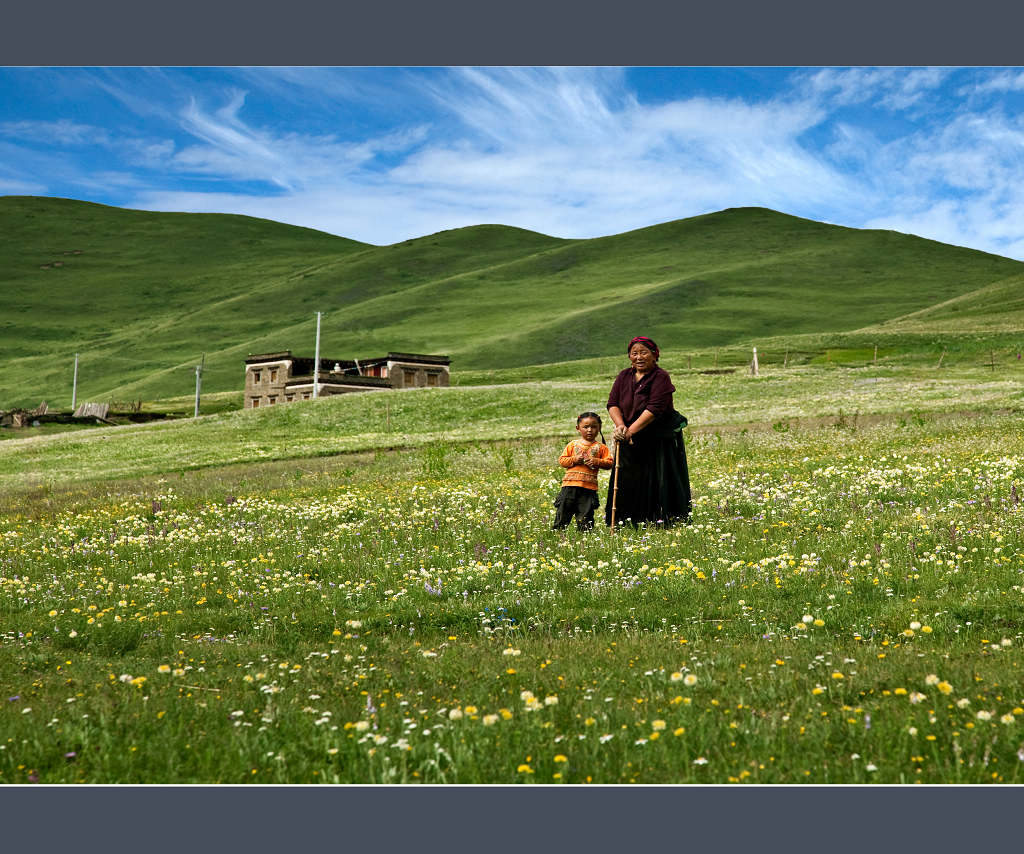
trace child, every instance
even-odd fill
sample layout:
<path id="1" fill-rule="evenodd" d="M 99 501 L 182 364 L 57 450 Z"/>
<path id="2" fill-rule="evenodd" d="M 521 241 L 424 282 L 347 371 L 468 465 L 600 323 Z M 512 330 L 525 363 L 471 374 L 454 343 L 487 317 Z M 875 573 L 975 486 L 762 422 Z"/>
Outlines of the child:
<path id="1" fill-rule="evenodd" d="M 553 529 L 565 528 L 575 515 L 577 530 L 584 531 L 594 527 L 594 512 L 599 505 L 597 469 L 611 469 L 614 462 L 607 445 L 595 441 L 601 429 L 601 419 L 596 413 L 588 411 L 578 415 L 576 429 L 581 437 L 568 444 L 559 459 L 559 464 L 567 470 L 563 478 L 561 491 L 554 502 L 556 512 Z"/>

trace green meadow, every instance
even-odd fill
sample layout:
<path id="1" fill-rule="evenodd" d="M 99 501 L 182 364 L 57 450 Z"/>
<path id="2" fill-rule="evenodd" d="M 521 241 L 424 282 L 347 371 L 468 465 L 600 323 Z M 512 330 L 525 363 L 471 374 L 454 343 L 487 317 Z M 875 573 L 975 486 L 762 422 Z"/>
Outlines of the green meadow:
<path id="1" fill-rule="evenodd" d="M 714 376 L 686 368 L 683 353 L 665 354 L 684 414 L 695 503 L 694 524 L 667 530 L 550 531 L 559 475 L 555 462 L 578 409 L 600 405 L 612 375 L 600 359 L 586 378 L 358 395 L 132 427 L 111 427 L 0 442 L 0 612 L 3 624 L 0 780 L 16 783 L 194 782 L 595 783 L 1020 783 L 1024 752 L 1024 681 L 1020 677 L 1024 608 L 1024 454 L 1021 367 L 933 364 L 873 355 Z"/>
<path id="2" fill-rule="evenodd" d="M 6 286 L 0 294 L 0 408 L 70 398 L 70 359 L 82 352 L 79 400 L 137 401 L 170 419 L 124 426 L 51 425 L 0 431 L 0 778 L 4 783 L 723 783 L 1024 783 L 1024 430 L 1024 326 L 1021 263 L 892 233 L 859 232 L 754 209 L 737 209 L 592 241 L 570 241 L 486 225 L 380 248 L 250 218 L 123 211 L 59 199 L 0 198 Z M 560 471 L 555 463 L 581 409 L 602 410 L 629 336 L 639 331 L 657 338 L 683 414 L 695 509 L 690 526 L 551 531 Z M 246 353 L 284 349 L 310 354 L 315 310 L 324 311 L 328 357 L 402 350 L 453 355 L 453 387 L 354 394 L 243 412 L 240 368 Z M 193 366 L 207 353 L 202 415 L 191 419 Z M 748 369 L 756 345 L 761 374 Z"/>

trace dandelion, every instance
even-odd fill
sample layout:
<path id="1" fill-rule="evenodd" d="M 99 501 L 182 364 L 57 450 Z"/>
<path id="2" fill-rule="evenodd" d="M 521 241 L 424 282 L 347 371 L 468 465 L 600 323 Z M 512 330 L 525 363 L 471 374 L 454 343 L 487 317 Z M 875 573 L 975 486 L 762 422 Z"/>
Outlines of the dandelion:
<path id="1" fill-rule="evenodd" d="M 567 757 L 562 754 L 558 754 L 552 759 L 556 763 L 564 763 L 568 761 Z"/>
<path id="2" fill-rule="evenodd" d="M 840 680 L 845 678 L 844 674 L 838 671 L 832 671 L 831 678 L 836 680 Z"/>
<path id="3" fill-rule="evenodd" d="M 682 736 L 685 732 L 685 727 L 678 727 L 673 731 L 673 735 L 677 737 Z"/>
<path id="4" fill-rule="evenodd" d="M 593 717 L 589 717 L 584 720 L 584 725 L 588 727 L 593 726 L 596 722 L 596 721 Z"/>
<path id="5" fill-rule="evenodd" d="M 473 715 L 478 712 L 478 708 L 473 705 L 467 705 L 464 710 L 467 715 Z"/>
<path id="6" fill-rule="evenodd" d="M 817 627 L 823 627 L 825 624 L 823 619 L 818 618 L 814 620 L 813 625 Z"/>
<path id="7" fill-rule="evenodd" d="M 535 773 L 529 764 L 523 763 L 517 767 L 517 773 L 531 774 Z"/>
<path id="8" fill-rule="evenodd" d="M 652 730 L 656 731 L 660 731 L 665 729 L 667 725 L 665 721 L 661 719 L 658 719 L 651 722 Z"/>
<path id="9" fill-rule="evenodd" d="M 511 711 L 507 708 L 501 708 L 498 713 L 502 718 L 502 719 L 507 721 L 512 719 L 513 715 Z"/>
<path id="10" fill-rule="evenodd" d="M 689 673 L 684 676 L 683 681 L 685 686 L 691 687 L 697 684 L 698 678 L 696 675 L 697 674 Z"/>
<path id="11" fill-rule="evenodd" d="M 943 694 L 949 695 L 953 690 L 953 686 L 949 682 L 945 681 L 940 681 L 936 686 L 939 691 Z"/>
<path id="12" fill-rule="evenodd" d="M 930 634 L 933 630 L 931 626 L 929 625 L 923 625 L 921 628 L 921 632 L 926 634 Z"/>

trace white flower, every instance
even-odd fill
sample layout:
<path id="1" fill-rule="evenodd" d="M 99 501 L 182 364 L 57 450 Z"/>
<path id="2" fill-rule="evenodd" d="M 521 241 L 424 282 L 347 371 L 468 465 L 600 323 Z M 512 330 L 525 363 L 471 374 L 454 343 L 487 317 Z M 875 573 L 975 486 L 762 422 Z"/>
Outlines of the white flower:
<path id="1" fill-rule="evenodd" d="M 557 695 L 550 695 L 545 697 L 544 701 L 544 705 L 549 706 L 558 704 L 559 701 Z"/>
<path id="2" fill-rule="evenodd" d="M 1001 723 L 1006 724 L 1013 724 L 1015 721 L 1015 716 L 1011 713 L 1007 713 L 1002 715 L 1000 719 Z"/>
<path id="3" fill-rule="evenodd" d="M 865 770 L 869 772 L 873 772 L 877 770 L 877 766 L 872 763 L 870 763 L 865 766 Z"/>
<path id="4" fill-rule="evenodd" d="M 935 674 L 930 674 L 925 677 L 925 681 L 926 685 L 936 685 L 940 681 L 939 677 Z"/>
<path id="5" fill-rule="evenodd" d="M 985 710 L 981 710 L 977 712 L 976 716 L 978 720 L 987 721 L 993 717 L 992 712 Z"/>
<path id="6" fill-rule="evenodd" d="M 696 684 L 698 680 L 697 674 L 687 673 L 683 679 L 684 685 L 688 686 L 692 686 Z"/>
<path id="7" fill-rule="evenodd" d="M 697 765 L 706 765 L 709 761 L 704 757 L 699 757 L 694 760 L 692 764 Z"/>
<path id="8" fill-rule="evenodd" d="M 670 676 L 670 680 L 673 682 L 677 682 L 683 680 L 683 673 L 676 671 L 678 672 L 673 672 Z"/>
<path id="9" fill-rule="evenodd" d="M 370 722 L 365 720 L 360 720 L 355 723 L 354 727 L 356 731 L 361 732 L 367 731 L 370 727 Z"/>
<path id="10" fill-rule="evenodd" d="M 604 734 L 599 738 L 599 742 L 603 745 L 614 738 L 614 734 Z"/>
<path id="11" fill-rule="evenodd" d="M 452 708 L 448 714 L 449 719 L 453 721 L 461 719 L 463 716 L 463 711 L 458 708 Z"/>
<path id="12" fill-rule="evenodd" d="M 911 703 L 916 704 L 920 703 L 928 697 L 924 694 L 919 692 L 911 692 L 909 695 L 909 699 Z"/>
<path id="13" fill-rule="evenodd" d="M 1012 646 L 1012 640 L 1008 638 L 1003 638 L 1000 642 L 1001 647 L 1008 647 Z"/>
<path id="14" fill-rule="evenodd" d="M 919 621 L 913 621 L 909 624 L 909 628 L 914 631 L 920 630 L 922 625 Z"/>
<path id="15" fill-rule="evenodd" d="M 494 725 L 498 722 L 499 718 L 497 714 L 488 714 L 483 716 L 482 721 L 483 725 L 488 726 Z"/>
<path id="16" fill-rule="evenodd" d="M 802 618 L 803 624 L 809 624 L 813 622 L 814 618 L 811 614 L 805 614 Z"/>
<path id="17" fill-rule="evenodd" d="M 912 736 L 916 736 L 918 732 L 917 728 L 912 726 L 908 728 L 908 733 Z"/>
<path id="18" fill-rule="evenodd" d="M 962 698 L 956 701 L 957 707 L 961 708 L 965 708 L 970 705 L 971 701 L 967 698 Z"/>

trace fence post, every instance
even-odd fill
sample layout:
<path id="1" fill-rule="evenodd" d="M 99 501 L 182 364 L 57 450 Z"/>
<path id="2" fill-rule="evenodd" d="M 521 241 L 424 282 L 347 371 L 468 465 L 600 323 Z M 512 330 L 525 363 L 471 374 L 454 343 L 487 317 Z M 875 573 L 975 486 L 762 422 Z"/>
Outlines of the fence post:
<path id="1" fill-rule="evenodd" d="M 759 367 L 758 360 L 757 351 L 756 347 L 753 347 L 753 353 L 751 365 L 751 373 L 754 377 L 759 375 Z"/>

